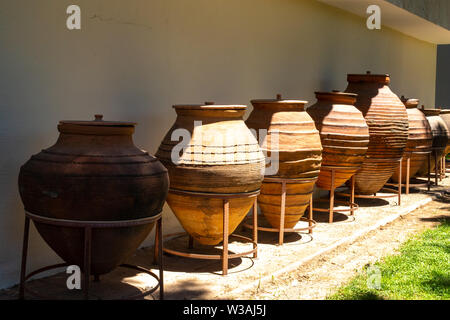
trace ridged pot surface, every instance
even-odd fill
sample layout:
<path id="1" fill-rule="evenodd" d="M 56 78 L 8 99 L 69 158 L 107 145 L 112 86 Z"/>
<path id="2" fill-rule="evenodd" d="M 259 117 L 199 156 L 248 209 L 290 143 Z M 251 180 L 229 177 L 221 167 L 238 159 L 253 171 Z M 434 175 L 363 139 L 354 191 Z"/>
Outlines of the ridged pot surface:
<path id="1" fill-rule="evenodd" d="M 366 195 L 373 194 L 380 191 L 398 167 L 399 161 L 402 157 L 408 138 L 408 119 L 406 108 L 399 98 L 391 91 L 388 85 L 390 81 L 389 75 L 376 75 L 368 73 L 359 75 L 348 75 L 348 86 L 345 91 L 358 94 L 357 100 L 355 104 L 356 108 L 360 110 L 364 116 L 369 128 L 369 144 L 365 159 L 360 170 L 355 174 L 355 188 L 357 193 Z"/>
<path id="2" fill-rule="evenodd" d="M 427 165 L 428 157 L 427 152 L 430 152 L 432 144 L 432 135 L 431 128 L 427 119 L 423 113 L 417 108 L 419 103 L 418 99 L 407 99 L 402 96 L 402 101 L 405 105 L 407 109 L 408 119 L 409 122 L 408 139 L 404 154 L 404 158 L 402 162 L 402 183 L 406 183 L 407 161 L 408 156 L 410 160 L 410 170 L 409 174 L 410 178 L 415 176 L 421 167 L 426 162 Z M 391 179 L 395 182 L 399 181 L 398 171 L 396 169 Z"/>
<path id="3" fill-rule="evenodd" d="M 157 159 L 134 145 L 132 139 L 135 123 L 102 121 L 100 116 L 96 116 L 96 121 L 61 121 L 58 127 L 60 134 L 56 143 L 51 147 L 35 155 L 21 167 L 19 178 L 19 191 L 26 210 L 31 213 L 51 218 L 88 221 L 107 221 L 130 220 L 154 216 L 161 212 L 167 194 L 169 182 L 167 171 Z M 147 236 L 153 227 L 154 223 L 145 225 L 110 229 L 92 229 L 92 248 L 91 273 L 97 275 L 107 273 L 126 260 L 138 247 Z M 45 225 L 41 223 L 35 223 L 37 230 L 51 248 L 66 262 L 83 267 L 84 229 Z"/>
<path id="4" fill-rule="evenodd" d="M 425 115 L 428 121 L 431 128 L 432 136 L 432 145 L 433 151 L 431 154 L 430 172 L 434 172 L 435 168 L 436 160 L 436 155 L 438 159 L 443 156 L 447 147 L 450 136 L 449 130 L 444 120 L 440 115 L 441 109 L 420 109 Z M 418 173 L 423 176 L 428 174 L 428 161 L 424 161 Z"/>
<path id="5" fill-rule="evenodd" d="M 354 105 L 356 101 L 356 95 L 352 94 L 337 92 L 316 92 L 317 102 L 307 109 L 308 114 L 312 117 L 320 134 L 323 150 L 322 157 L 323 157 L 321 170 L 316 185 L 320 188 L 327 190 L 331 190 L 332 184 L 332 174 L 331 167 L 342 167 L 335 170 L 334 188 L 341 186 L 357 172 L 363 163 L 368 148 L 369 138 L 369 130 L 363 115 Z"/>
<path id="6" fill-rule="evenodd" d="M 450 110 L 448 109 L 444 109 L 442 110 L 440 115 L 442 119 L 443 119 L 446 124 L 447 127 L 450 131 Z M 446 156 L 449 152 L 450 154 L 450 138 L 449 141 L 447 144 L 447 146 L 444 152 Z"/>
<path id="7" fill-rule="evenodd" d="M 285 228 L 291 228 L 295 226 L 303 214 L 308 205 L 314 186 L 319 174 L 322 157 L 322 149 L 319 132 L 315 127 L 314 122 L 304 109 L 306 101 L 296 100 L 282 100 L 280 94 L 275 100 L 252 100 L 251 102 L 254 108 L 246 122 L 247 126 L 256 133 L 263 150 L 273 160 L 266 166 L 266 177 L 289 179 L 299 179 L 294 183 L 288 183 L 286 190 Z M 265 179 L 258 200 L 261 211 L 272 226 L 276 228 L 280 228 L 281 191 L 281 183 L 272 182 Z M 278 170 L 273 171 L 273 165 L 278 165 Z"/>
<path id="8" fill-rule="evenodd" d="M 242 119 L 247 106 L 217 105 L 207 103 L 203 105 L 179 105 L 175 106 L 177 117 L 175 122 L 164 138 L 156 155 L 168 169 L 171 182 L 171 189 L 167 198 L 167 202 L 184 229 L 195 239 L 202 244 L 215 245 L 221 242 L 223 238 L 223 200 L 214 199 L 214 194 L 230 194 L 251 192 L 260 190 L 264 169 L 264 157 L 256 140 Z M 232 233 L 247 214 L 253 203 L 253 199 L 244 197 L 229 200 L 230 210 L 228 234 Z M 211 196 L 188 194 L 182 192 L 193 192 L 210 193 Z M 180 145 L 180 135 L 184 136 Z M 181 155 L 178 159 L 176 154 Z"/>

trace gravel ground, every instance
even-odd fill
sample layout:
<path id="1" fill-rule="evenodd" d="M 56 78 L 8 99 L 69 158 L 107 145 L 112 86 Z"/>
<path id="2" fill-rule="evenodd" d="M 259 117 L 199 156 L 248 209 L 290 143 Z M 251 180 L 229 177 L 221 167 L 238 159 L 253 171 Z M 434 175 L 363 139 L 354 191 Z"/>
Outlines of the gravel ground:
<path id="1" fill-rule="evenodd" d="M 397 206 L 397 198 L 390 198 L 374 200 L 357 200 L 360 207 L 354 218 L 341 214 L 335 214 L 335 223 L 328 224 L 328 213 L 315 213 L 314 218 L 318 223 L 312 235 L 305 233 L 286 235 L 284 246 L 277 246 L 278 234 L 259 231 L 258 246 L 258 259 L 240 258 L 229 260 L 229 276 L 221 276 L 221 262 L 212 260 L 197 260 L 165 255 L 164 276 L 166 299 L 323 299 L 337 287 L 344 283 L 366 264 L 371 263 L 388 254 L 395 253 L 398 246 L 412 234 L 434 226 L 438 217 L 450 215 L 450 203 L 434 201 L 419 209 L 421 205 L 442 194 L 444 190 L 450 191 L 450 177 L 443 180 L 440 188 L 433 188 L 431 193 L 421 192 L 413 192 L 402 197 L 402 206 Z M 135 294 L 157 283 L 150 276 L 119 268 L 109 274 L 102 277 L 100 282 L 91 282 L 91 299 L 117 299 L 128 294 Z M 31 281 L 26 286 L 37 292 L 62 299 L 82 299 L 81 292 L 74 290 L 68 291 L 65 284 L 68 274 L 63 273 L 49 277 Z M 145 248 L 137 251 L 135 255 L 129 262 L 151 268 L 157 274 L 157 269 L 149 263 L 152 259 L 152 248 Z M 187 251 L 187 239 L 168 240 L 164 246 Z M 230 252 L 240 252 L 249 250 L 252 245 L 234 241 L 230 241 Z M 0 299 L 13 299 L 17 297 L 17 286 L 7 290 L 0 291 Z M 195 244 L 195 250 L 206 250 L 211 253 L 220 254 L 220 247 L 206 248 Z M 251 236 L 251 232 L 241 226 L 236 233 Z M 146 299 L 158 298 L 158 292 Z M 297 227 L 306 225 L 302 221 Z"/>

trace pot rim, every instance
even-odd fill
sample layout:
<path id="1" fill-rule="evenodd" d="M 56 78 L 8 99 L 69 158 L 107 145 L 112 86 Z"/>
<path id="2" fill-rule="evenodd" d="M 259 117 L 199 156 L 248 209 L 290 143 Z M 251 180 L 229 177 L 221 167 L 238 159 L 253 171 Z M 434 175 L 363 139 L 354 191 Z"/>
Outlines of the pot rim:
<path id="1" fill-rule="evenodd" d="M 172 107 L 177 110 L 244 110 L 248 107 L 245 105 L 219 105 L 204 103 L 206 104 L 185 104 L 173 105 Z"/>
<path id="2" fill-rule="evenodd" d="M 260 103 L 277 104 L 306 104 L 309 102 L 305 100 L 287 99 L 278 100 L 276 99 L 254 99 L 250 101 L 252 104 L 256 103 L 256 104 Z"/>
<path id="3" fill-rule="evenodd" d="M 358 94 L 339 91 L 315 91 L 315 95 L 317 96 L 320 95 L 324 95 L 340 97 L 346 97 L 357 98 L 358 96 Z"/>
<path id="4" fill-rule="evenodd" d="M 406 107 L 407 108 L 417 108 L 419 104 L 419 99 L 413 98 L 406 98 L 403 96 L 401 96 L 401 100 Z"/>
<path id="5" fill-rule="evenodd" d="M 419 109 L 427 116 L 439 116 L 441 112 L 441 109 L 429 109 L 421 108 L 423 109 Z"/>
<path id="6" fill-rule="evenodd" d="M 368 71 L 364 74 L 347 74 L 347 81 L 349 82 L 353 82 L 374 83 L 379 83 L 384 84 L 386 85 L 390 83 L 390 75 L 388 74 L 373 74 L 369 71 Z"/>
<path id="7" fill-rule="evenodd" d="M 103 115 L 99 114 L 95 114 L 95 120 L 63 120 L 59 121 L 59 125 L 71 125 L 88 126 L 109 127 L 133 127 L 137 125 L 137 123 L 135 122 L 117 121 L 104 121 L 103 119 Z"/>

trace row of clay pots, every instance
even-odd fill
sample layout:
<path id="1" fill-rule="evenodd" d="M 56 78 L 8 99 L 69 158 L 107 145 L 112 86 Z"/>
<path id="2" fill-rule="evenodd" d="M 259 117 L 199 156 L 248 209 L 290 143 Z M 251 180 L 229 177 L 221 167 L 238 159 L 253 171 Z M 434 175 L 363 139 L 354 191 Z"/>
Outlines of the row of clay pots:
<path id="1" fill-rule="evenodd" d="M 134 145 L 132 139 L 135 123 L 104 121 L 100 115 L 93 121 L 61 121 L 58 127 L 60 135 L 56 144 L 31 158 L 21 169 L 19 177 L 19 189 L 26 211 L 49 218 L 90 221 L 107 221 L 130 220 L 154 216 L 160 212 L 167 196 L 167 202 L 185 230 L 200 243 L 212 245 L 219 244 L 223 237 L 223 195 L 232 196 L 229 200 L 229 233 L 233 232 L 253 205 L 253 199 L 242 195 L 260 191 L 259 204 L 262 212 L 274 227 L 279 227 L 281 184 L 269 178 L 288 179 L 294 183 L 287 184 L 285 227 L 292 227 L 297 223 L 308 205 L 315 184 L 328 191 L 331 187 L 330 168 L 341 168 L 336 175 L 335 187 L 345 183 L 356 171 L 356 188 L 358 193 L 369 194 L 379 191 L 393 174 L 408 141 L 408 115 L 405 106 L 389 88 L 389 75 L 349 75 L 346 92 L 316 92 L 317 102 L 305 112 L 306 101 L 277 99 L 269 100 L 251 100 L 254 108 L 246 123 L 242 120 L 247 106 L 240 105 L 174 105 L 177 116 L 175 122 L 162 141 L 155 158 Z M 153 224 L 115 229 L 98 229 L 93 232 L 92 263 L 92 274 L 97 275 L 109 272 L 132 254 L 152 229 Z M 83 231 L 79 229 L 52 226 L 36 223 L 39 233 L 55 252 L 68 263 L 83 265 Z M 412 116 L 411 121 L 411 148 L 427 148 L 422 142 L 430 143 L 421 131 L 416 135 Z M 265 151 L 268 157 L 277 156 L 279 168 L 275 173 L 265 173 Z M 260 129 L 268 130 L 266 135 L 260 136 Z M 180 136 L 185 147 L 180 149 Z M 255 129 L 256 138 L 249 129 Z M 417 118 L 417 125 L 424 121 Z"/>
<path id="2" fill-rule="evenodd" d="M 331 189 L 330 168 L 339 168 L 336 176 L 335 187 L 339 186 L 356 173 L 356 187 L 358 193 L 369 194 L 379 191 L 395 171 L 406 145 L 408 134 L 408 120 L 405 106 L 389 88 L 389 75 L 349 75 L 347 92 L 316 92 L 318 102 L 305 112 L 304 107 L 307 101 L 278 99 L 252 100 L 253 110 L 246 122 L 248 128 L 254 130 L 264 152 L 271 158 L 274 154 L 279 160 L 278 172 L 263 174 L 264 158 L 258 149 L 258 144 L 242 120 L 244 106 L 217 106 L 209 104 L 190 106 L 175 106 L 178 118 L 165 137 L 156 155 L 169 170 L 171 185 L 167 202 L 186 231 L 201 244 L 219 244 L 222 238 L 222 200 L 214 198 L 214 194 L 251 192 L 259 189 L 258 183 L 262 182 L 258 203 L 262 212 L 272 226 L 279 228 L 282 185 L 279 179 L 289 179 L 290 183 L 286 184 L 285 227 L 290 228 L 296 225 L 308 205 L 316 180 L 320 188 Z M 228 233 L 232 233 L 245 216 L 252 204 L 252 199 L 243 197 L 230 200 L 230 221 Z M 180 161 L 175 164 L 171 156 L 177 143 L 172 141 L 173 133 L 182 128 L 190 132 L 191 137 Z M 235 162 L 221 161 L 219 156 L 209 161 L 211 153 L 218 155 L 235 154 Z M 229 140 L 211 138 L 233 136 Z M 194 126 L 195 120 L 203 122 L 198 127 Z M 259 135 L 261 129 L 266 130 L 264 137 Z"/>

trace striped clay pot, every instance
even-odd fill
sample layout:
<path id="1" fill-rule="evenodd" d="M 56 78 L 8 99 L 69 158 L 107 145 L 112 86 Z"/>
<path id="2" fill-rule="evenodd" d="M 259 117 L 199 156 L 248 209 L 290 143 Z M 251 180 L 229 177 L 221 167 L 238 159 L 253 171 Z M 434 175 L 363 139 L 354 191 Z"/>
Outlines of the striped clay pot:
<path id="1" fill-rule="evenodd" d="M 279 94 L 276 99 L 258 100 L 252 100 L 253 110 L 246 122 L 249 128 L 255 131 L 263 150 L 272 159 L 278 159 L 267 164 L 266 171 L 266 177 L 271 178 L 296 179 L 294 183 L 286 184 L 285 228 L 293 228 L 300 219 L 308 205 L 314 186 L 319 174 L 322 157 L 322 150 L 319 132 L 315 127 L 314 122 L 304 109 L 307 101 L 293 100 L 283 100 Z M 280 228 L 281 194 L 283 184 L 266 180 L 263 183 L 258 200 L 259 207 L 266 218 L 274 228 Z M 278 170 L 271 170 L 270 166 L 278 162 Z"/>
<path id="2" fill-rule="evenodd" d="M 449 130 L 444 120 L 439 116 L 442 109 L 426 109 L 422 106 L 421 110 L 425 115 L 428 121 L 431 128 L 432 136 L 432 146 L 433 150 L 431 160 L 430 168 L 430 172 L 433 172 L 435 170 L 436 156 L 437 154 L 438 159 L 444 155 L 445 150 L 446 150 L 450 135 Z M 418 173 L 423 176 L 428 173 L 428 162 L 424 161 Z"/>
<path id="3" fill-rule="evenodd" d="M 409 176 L 414 177 L 425 162 L 428 166 L 428 152 L 430 152 L 432 144 L 432 135 L 431 128 L 427 119 L 423 112 L 418 109 L 419 100 L 415 99 L 407 99 L 402 96 L 401 100 L 405 105 L 407 109 L 409 128 L 408 141 L 405 150 L 404 161 L 402 163 L 402 183 L 406 183 L 406 176 L 407 164 L 406 157 L 410 156 L 410 171 Z M 395 182 L 399 181 L 398 171 L 396 170 L 391 178 Z M 410 154 L 409 152 L 415 152 Z"/>
<path id="4" fill-rule="evenodd" d="M 212 245 L 219 244 L 223 238 L 223 200 L 214 197 L 215 193 L 232 195 L 256 191 L 260 189 L 264 171 L 264 156 L 255 138 L 242 120 L 246 109 L 245 105 L 215 105 L 209 102 L 203 105 L 178 105 L 174 106 L 177 116 L 176 120 L 164 138 L 156 155 L 168 170 L 170 179 L 170 188 L 167 202 L 184 229 L 196 240 L 201 244 Z M 229 202 L 229 235 L 233 232 L 246 215 L 252 206 L 254 199 L 246 197 L 232 198 Z M 185 192 L 201 193 L 204 195 L 186 194 Z M 177 141 L 183 136 L 181 143 Z"/>
<path id="5" fill-rule="evenodd" d="M 365 158 L 369 141 L 369 130 L 365 120 L 361 112 L 353 106 L 356 101 L 356 94 L 337 92 L 316 92 L 316 97 L 318 101 L 312 106 L 307 109 L 308 114 L 312 117 L 320 133 L 323 150 L 322 157 L 323 157 L 321 171 L 316 185 L 320 188 L 327 190 L 331 190 L 332 186 L 331 177 L 331 167 L 340 168 L 335 170 L 335 175 L 334 188 L 339 187 L 352 177 L 361 166 Z"/>
<path id="6" fill-rule="evenodd" d="M 385 74 L 378 75 L 368 72 L 365 74 L 349 74 L 347 78 L 348 82 L 348 86 L 345 91 L 358 94 L 355 105 L 363 114 L 369 128 L 369 144 L 365 159 L 361 168 L 355 176 L 355 189 L 357 193 L 364 195 L 369 195 L 380 191 L 393 174 L 398 167 L 399 161 L 402 157 L 408 138 L 408 118 L 405 105 L 401 101 L 389 88 L 390 79 L 389 75 Z"/>

